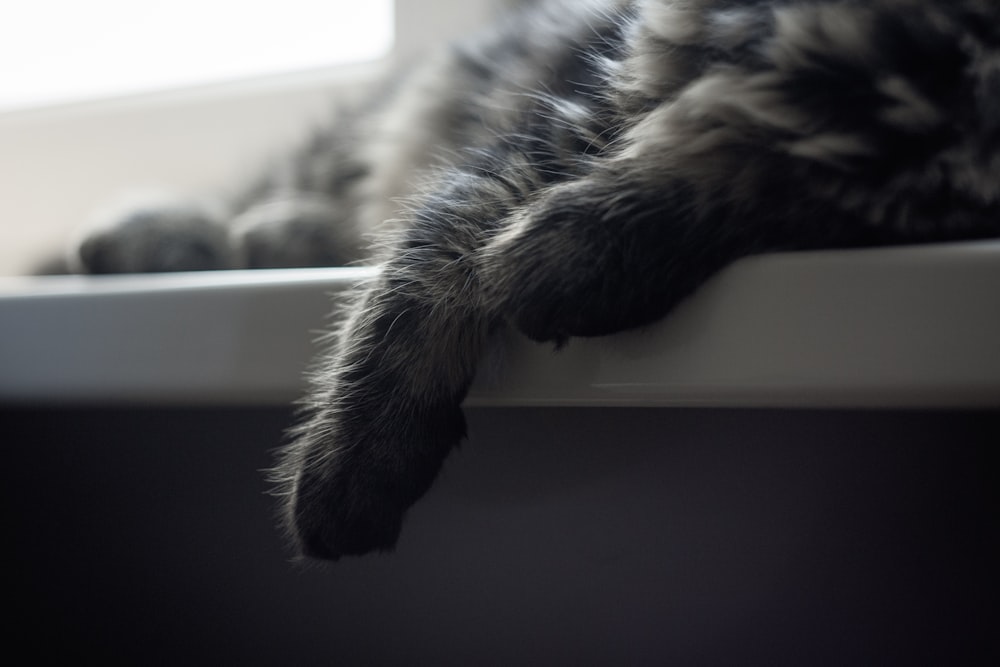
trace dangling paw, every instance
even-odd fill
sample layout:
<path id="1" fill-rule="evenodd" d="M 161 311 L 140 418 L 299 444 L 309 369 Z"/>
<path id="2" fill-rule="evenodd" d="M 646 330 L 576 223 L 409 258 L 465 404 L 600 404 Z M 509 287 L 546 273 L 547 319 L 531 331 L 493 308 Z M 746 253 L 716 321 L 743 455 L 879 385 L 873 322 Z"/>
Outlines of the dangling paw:
<path id="1" fill-rule="evenodd" d="M 464 419 L 458 406 L 417 409 L 406 416 L 392 415 L 390 411 L 369 410 L 360 404 L 354 412 L 341 405 L 338 410 L 339 417 L 319 414 L 303 427 L 297 439 L 284 453 L 275 475 L 285 494 L 284 521 L 296 548 L 303 556 L 336 561 L 340 556 L 390 550 L 396 545 L 405 511 L 425 493 L 435 478 L 446 455 L 465 435 Z"/>

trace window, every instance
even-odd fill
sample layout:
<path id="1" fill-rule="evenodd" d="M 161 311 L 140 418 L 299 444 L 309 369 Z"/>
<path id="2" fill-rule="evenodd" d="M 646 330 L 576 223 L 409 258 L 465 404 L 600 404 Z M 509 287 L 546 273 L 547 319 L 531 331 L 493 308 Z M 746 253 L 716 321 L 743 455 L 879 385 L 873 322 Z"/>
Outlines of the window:
<path id="1" fill-rule="evenodd" d="M 156 3 L 127 0 L 34 0 L 20 3 L 6 3 L 0 11 L 0 111 L 207 84 L 376 59 L 389 53 L 393 39 L 393 0 L 191 0 Z"/>

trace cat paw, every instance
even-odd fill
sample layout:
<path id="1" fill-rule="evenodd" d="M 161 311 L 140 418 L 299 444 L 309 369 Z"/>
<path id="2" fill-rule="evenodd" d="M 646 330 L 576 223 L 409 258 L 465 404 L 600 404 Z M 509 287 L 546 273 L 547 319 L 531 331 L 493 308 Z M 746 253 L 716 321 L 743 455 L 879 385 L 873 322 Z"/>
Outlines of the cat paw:
<path id="1" fill-rule="evenodd" d="M 616 293 L 616 286 L 621 280 L 621 270 L 616 264 L 614 241 L 584 217 L 571 216 L 547 207 L 528 212 L 512 233 L 502 237 L 488 254 L 487 283 L 498 292 L 497 300 L 503 313 L 515 327 L 532 340 L 562 345 L 571 337 L 605 335 L 619 331 L 633 324 L 628 293 Z"/>
<path id="2" fill-rule="evenodd" d="M 346 265 L 362 257 L 362 239 L 357 229 L 328 198 L 314 195 L 297 194 L 258 203 L 232 220 L 233 243 L 247 268 L 282 268 L 340 266 Z"/>
<path id="3" fill-rule="evenodd" d="M 298 440 L 290 446 L 275 473 L 280 485 L 290 480 L 290 488 L 285 493 L 284 522 L 296 549 L 302 555 L 313 559 L 337 560 L 341 557 L 394 549 L 398 539 L 405 513 L 427 490 L 435 478 L 447 454 L 465 436 L 465 423 L 460 408 L 456 405 L 447 408 L 425 409 L 403 418 L 386 414 L 374 416 L 361 409 L 349 419 L 329 419 L 321 415 L 307 424 Z"/>
<path id="4" fill-rule="evenodd" d="M 683 229 L 684 217 L 671 215 L 664 201 L 670 201 L 668 191 L 651 193 L 626 187 L 630 179 L 596 176 L 560 185 L 525 209 L 507 232 L 498 234 L 485 253 L 487 289 L 494 290 L 493 303 L 521 332 L 535 341 L 562 344 L 569 338 L 602 336 L 645 325 L 660 318 L 722 264 L 723 253 L 708 252 L 691 241 L 692 234 Z"/>
<path id="5" fill-rule="evenodd" d="M 227 232 L 218 213 L 208 206 L 157 198 L 127 202 L 101 216 L 71 252 L 69 264 L 76 272 L 96 274 L 121 273 L 147 273 L 235 268 L 236 261 Z"/>
<path id="6" fill-rule="evenodd" d="M 309 558 L 335 561 L 346 555 L 360 555 L 374 551 L 388 551 L 394 547 L 398 539 L 406 506 L 386 488 L 377 488 L 373 473 L 349 456 L 338 455 L 336 463 L 328 463 L 326 467 L 334 467 L 332 471 L 308 468 L 302 470 L 296 482 L 295 497 L 288 516 L 289 528 L 297 550 L 302 555 Z"/>

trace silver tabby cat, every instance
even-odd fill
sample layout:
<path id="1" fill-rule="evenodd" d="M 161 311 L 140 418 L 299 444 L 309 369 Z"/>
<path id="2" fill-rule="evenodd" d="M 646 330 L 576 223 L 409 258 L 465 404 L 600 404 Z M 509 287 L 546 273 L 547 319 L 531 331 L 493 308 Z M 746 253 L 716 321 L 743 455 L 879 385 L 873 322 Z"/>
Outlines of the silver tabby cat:
<path id="1" fill-rule="evenodd" d="M 576 0 L 515 15 L 491 34 L 454 49 L 419 73 L 381 89 L 368 104 L 342 115 L 282 164 L 270 169 L 218 213 L 192 206 L 165 203 L 125 211 L 79 246 L 78 266 L 88 272 L 107 272 L 335 264 L 362 259 L 370 231 L 390 227 L 377 260 L 383 272 L 356 294 L 335 336 L 334 349 L 318 364 L 305 415 L 275 469 L 287 529 L 299 553 L 327 560 L 394 546 L 406 510 L 427 491 L 446 456 L 464 436 L 462 402 L 488 340 L 509 325 L 535 340 L 562 343 L 569 337 L 603 335 L 655 321 L 727 263 L 749 254 L 780 250 L 852 247 L 1000 236 L 1000 3 L 990 0 Z M 399 211 L 391 203 L 409 197 Z"/>

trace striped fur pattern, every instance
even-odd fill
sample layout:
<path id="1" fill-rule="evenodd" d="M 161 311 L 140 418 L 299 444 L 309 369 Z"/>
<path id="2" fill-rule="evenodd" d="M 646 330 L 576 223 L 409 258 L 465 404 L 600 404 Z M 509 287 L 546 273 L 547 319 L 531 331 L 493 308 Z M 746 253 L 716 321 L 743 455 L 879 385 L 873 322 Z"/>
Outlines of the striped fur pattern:
<path id="1" fill-rule="evenodd" d="M 491 336 L 511 324 L 533 340 L 561 343 L 570 337 L 607 334 L 656 321 L 724 265 L 749 254 L 793 249 L 840 248 L 1000 236 L 1000 3 L 984 0 L 596 0 L 555 3 L 513 17 L 491 34 L 455 49 L 401 85 L 381 93 L 371 108 L 339 122 L 283 168 L 270 171 L 236 207 L 238 224 L 228 227 L 221 264 L 249 256 L 246 239 L 266 224 L 245 219 L 275 198 L 287 208 L 261 217 L 277 229 L 292 229 L 300 202 L 308 199 L 313 223 L 346 258 L 357 257 L 365 231 L 391 226 L 389 240 L 375 258 L 384 268 L 379 278 L 358 291 L 313 378 L 304 417 L 274 470 L 289 534 L 300 554 L 327 559 L 394 547 L 406 509 L 424 494 L 465 429 L 460 406 Z M 81 262 L 91 271 L 103 268 L 86 254 L 114 256 L 107 241 L 92 241 Z M 245 265 L 295 264 L 287 256 Z M 389 206 L 398 196 L 410 197 L 397 211 Z"/>

